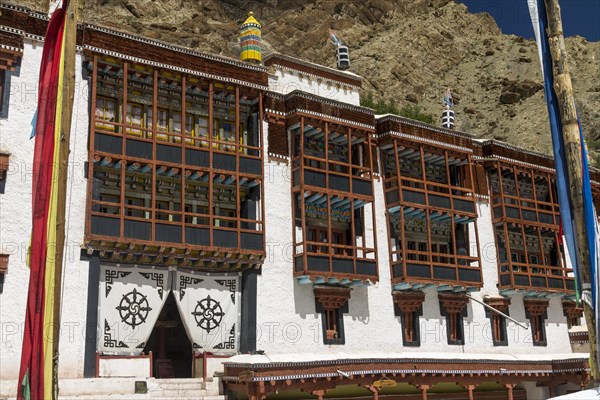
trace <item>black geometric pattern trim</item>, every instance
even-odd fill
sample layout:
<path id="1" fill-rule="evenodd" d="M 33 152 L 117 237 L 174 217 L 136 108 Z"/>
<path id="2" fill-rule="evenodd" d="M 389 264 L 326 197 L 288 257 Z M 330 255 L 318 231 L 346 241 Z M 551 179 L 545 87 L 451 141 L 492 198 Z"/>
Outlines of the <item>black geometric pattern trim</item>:
<path id="1" fill-rule="evenodd" d="M 195 278 L 190 276 L 184 275 L 180 275 L 179 289 L 180 295 L 179 293 L 180 301 L 181 301 L 185 295 L 185 291 L 188 285 L 193 284 L 198 284 L 204 281 L 203 279 Z"/>
<path id="2" fill-rule="evenodd" d="M 130 272 L 122 271 L 107 269 L 105 271 L 105 297 L 108 297 L 109 294 L 112 289 L 112 283 L 113 285 L 115 279 L 123 278 L 128 276 L 132 273 Z"/>
<path id="3" fill-rule="evenodd" d="M 231 293 L 231 299 L 234 305 L 235 303 L 235 296 L 237 284 L 237 279 L 228 279 L 226 280 L 215 280 L 216 282 L 222 286 L 227 287 Z"/>
<path id="4" fill-rule="evenodd" d="M 229 336 L 227 340 L 219 344 L 214 347 L 216 349 L 235 349 L 235 323 L 231 328 Z"/>
<path id="5" fill-rule="evenodd" d="M 128 346 L 121 341 L 117 341 L 117 340 L 112 338 L 111 328 L 106 319 L 105 318 L 104 331 L 104 347 L 107 348 L 128 348 Z"/>
<path id="6" fill-rule="evenodd" d="M 204 348 L 200 345 L 194 342 L 193 341 L 192 346 L 194 350 L 202 349 Z"/>
<path id="7" fill-rule="evenodd" d="M 145 348 L 146 346 L 146 344 L 147 343 L 143 342 L 141 343 L 137 346 L 136 347 L 136 348 L 141 349 Z"/>
<path id="8" fill-rule="evenodd" d="M 164 280 L 163 280 L 165 275 L 161 273 L 156 272 L 152 272 L 144 273 L 140 272 L 139 274 L 143 277 L 150 280 L 154 281 L 157 287 L 158 293 L 161 300 L 163 299 L 163 290 Z"/>

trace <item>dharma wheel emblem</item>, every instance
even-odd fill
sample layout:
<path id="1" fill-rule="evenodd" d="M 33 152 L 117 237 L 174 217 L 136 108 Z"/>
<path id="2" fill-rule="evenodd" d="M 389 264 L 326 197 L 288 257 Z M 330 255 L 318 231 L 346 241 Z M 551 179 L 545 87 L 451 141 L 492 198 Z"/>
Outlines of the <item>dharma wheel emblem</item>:
<path id="1" fill-rule="evenodd" d="M 213 299 L 209 296 L 206 298 L 198 301 L 194 311 L 192 314 L 196 320 L 197 326 L 209 333 L 221 324 L 224 314 L 221 306 L 219 302 Z"/>
<path id="2" fill-rule="evenodd" d="M 145 296 L 133 289 L 133 291 L 123 295 L 120 304 L 116 308 L 119 312 L 121 320 L 134 328 L 139 325 L 145 322 L 149 311 L 153 310 L 149 306 L 147 296 Z"/>

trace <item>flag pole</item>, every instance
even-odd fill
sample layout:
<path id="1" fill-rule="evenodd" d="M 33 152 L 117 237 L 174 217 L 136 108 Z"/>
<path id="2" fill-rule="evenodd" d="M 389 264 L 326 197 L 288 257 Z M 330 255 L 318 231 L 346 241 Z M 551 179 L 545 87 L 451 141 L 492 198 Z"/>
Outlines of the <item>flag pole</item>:
<path id="1" fill-rule="evenodd" d="M 565 45 L 559 4 L 557 0 L 544 0 L 548 22 L 548 41 L 553 63 L 554 90 L 557 95 L 563 129 L 563 137 L 570 188 L 570 196 L 573 210 L 575 233 L 577 240 L 577 257 L 583 290 L 591 290 L 591 273 L 590 252 L 587 234 L 588 230 L 594 227 L 586 227 L 584 214 L 582 156 L 582 146 L 580 138 L 580 133 Z M 590 348 L 590 374 L 593 382 L 597 382 L 599 369 L 597 351 L 595 317 L 591 305 L 584 302 L 584 313 L 588 329 Z"/>
<path id="2" fill-rule="evenodd" d="M 52 371 L 53 383 L 53 395 L 54 399 L 58 398 L 58 369 L 60 326 L 62 276 L 66 230 L 65 216 L 67 204 L 67 187 L 69 176 L 69 169 L 68 165 L 70 150 L 70 136 L 75 90 L 75 71 L 76 41 L 78 6 L 78 0 L 70 0 L 67 9 L 64 34 L 64 56 L 63 60 L 64 72 L 64 83 L 62 89 L 62 101 L 57 105 L 63 109 L 60 134 L 58 160 L 58 179 L 57 214 L 54 291 L 53 308 L 54 317 L 53 322 L 54 335 Z"/>

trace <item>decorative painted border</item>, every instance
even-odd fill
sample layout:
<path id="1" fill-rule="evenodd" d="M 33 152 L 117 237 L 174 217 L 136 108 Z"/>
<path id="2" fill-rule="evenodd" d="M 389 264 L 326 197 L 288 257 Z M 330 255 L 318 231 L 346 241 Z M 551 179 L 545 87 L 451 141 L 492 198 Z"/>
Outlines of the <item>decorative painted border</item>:
<path id="1" fill-rule="evenodd" d="M 391 136 L 395 136 L 409 140 L 423 143 L 432 144 L 436 146 L 448 148 L 471 154 L 473 153 L 473 149 L 438 141 L 432 139 L 424 138 L 417 136 L 399 132 L 395 131 L 388 131 L 383 133 L 379 134 L 379 137 Z"/>
<path id="2" fill-rule="evenodd" d="M 285 101 L 294 97 L 302 97 L 306 99 L 312 100 L 324 104 L 328 104 L 336 107 L 343 108 L 362 113 L 375 116 L 374 110 L 366 107 L 358 106 L 326 98 L 302 91 L 297 89 L 285 95 L 284 97 Z"/>
<path id="3" fill-rule="evenodd" d="M 458 359 L 424 358 L 408 358 L 404 359 L 398 358 L 383 359 L 379 358 L 373 359 L 341 359 L 294 362 L 262 363 L 237 363 L 225 362 L 224 364 L 229 368 L 249 368 L 260 369 L 288 367 L 320 366 L 331 365 L 358 364 L 371 364 L 410 363 L 433 364 L 447 363 L 448 364 L 510 364 L 524 365 L 534 363 L 582 363 L 588 361 L 586 358 L 578 358 L 554 360 L 503 360 L 469 359 L 462 360 Z M 417 370 L 410 369 L 410 373 Z M 499 370 L 492 370 L 498 373 Z M 441 372 L 447 372 L 446 370 Z"/>
<path id="4" fill-rule="evenodd" d="M 348 376 L 375 374 L 434 374 L 459 375 L 478 374 L 499 375 L 540 374 L 558 374 L 574 372 L 589 372 L 590 368 L 569 368 L 567 369 L 549 369 L 527 370 L 511 370 L 507 371 L 495 370 L 454 370 L 450 371 L 446 370 L 402 369 L 361 370 L 353 371 L 344 371 Z M 265 376 L 253 377 L 244 381 L 258 382 L 259 381 L 279 381 L 284 380 L 322 378 L 335 377 L 339 377 L 340 373 L 336 372 L 330 373 L 321 373 L 307 374 L 287 375 Z M 221 379 L 225 381 L 231 381 L 238 382 L 242 381 L 239 376 L 225 376 Z M 230 366 L 230 364 L 224 363 Z"/>
<path id="5" fill-rule="evenodd" d="M 32 17 L 46 21 L 49 21 L 49 16 L 40 13 L 32 10 L 26 7 L 18 6 L 4 3 L 0 3 L 0 8 L 9 9 L 16 11 L 22 12 L 26 13 Z"/>
<path id="6" fill-rule="evenodd" d="M 478 156 L 473 156 L 473 161 L 480 161 L 485 160 L 491 158 L 495 158 L 501 161 L 517 164 L 522 166 L 540 170 L 552 173 L 556 173 L 555 169 L 542 166 L 521 161 L 498 155 L 491 155 L 486 157 Z"/>
<path id="7" fill-rule="evenodd" d="M 493 139 L 489 139 L 482 142 L 481 143 L 482 146 L 496 145 L 496 146 L 526 154 L 539 157 L 550 160 L 553 160 L 553 157 L 549 156 L 549 155 L 538 152 L 531 150 L 529 150 L 512 145 L 508 144 L 504 142 Z"/>
<path id="8" fill-rule="evenodd" d="M 390 120 L 425 129 L 436 132 L 467 139 L 474 139 L 475 135 L 460 131 L 447 129 L 424 123 L 403 117 L 395 115 L 389 114 L 385 114 L 377 119 L 377 122 L 384 122 Z"/>
<path id="9" fill-rule="evenodd" d="M 375 125 L 370 125 L 357 122 L 320 113 L 304 109 L 293 109 L 285 114 L 286 118 L 296 113 L 302 113 L 314 116 L 320 118 L 324 119 L 328 119 L 340 122 L 346 124 L 371 130 L 375 129 Z"/>
<path id="10" fill-rule="evenodd" d="M 156 40 L 138 36 L 123 32 L 91 24 L 80 25 L 85 29 L 92 29 L 97 31 L 124 38 L 166 49 L 175 51 L 197 57 L 208 59 L 219 62 L 225 63 L 246 69 L 263 72 L 267 72 L 267 68 L 259 65 L 254 65 L 235 60 L 230 58 L 204 53 L 197 52 L 183 47 L 173 45 Z"/>
<path id="11" fill-rule="evenodd" d="M 127 55 L 113 51 L 83 44 L 83 49 L 94 52 L 106 55 L 152 66 L 160 68 L 173 70 L 181 73 L 204 77 L 210 79 L 221 81 L 254 88 L 265 91 L 268 87 L 251 83 L 244 81 L 201 72 L 189 69 L 161 63 L 140 58 Z"/>

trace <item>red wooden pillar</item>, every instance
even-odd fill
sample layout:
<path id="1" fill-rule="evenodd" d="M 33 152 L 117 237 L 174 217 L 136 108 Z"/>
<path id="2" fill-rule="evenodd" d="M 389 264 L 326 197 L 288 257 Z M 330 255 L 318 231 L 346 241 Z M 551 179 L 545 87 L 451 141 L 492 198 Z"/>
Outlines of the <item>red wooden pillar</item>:
<path id="1" fill-rule="evenodd" d="M 513 384 L 505 384 L 505 386 L 507 389 L 507 400 L 514 400 L 513 397 L 513 388 L 517 385 Z"/>
<path id="2" fill-rule="evenodd" d="M 475 385 L 467 385 L 468 395 L 468 399 L 470 400 L 474 400 L 474 393 Z"/>
<path id="3" fill-rule="evenodd" d="M 429 385 L 420 385 L 417 387 L 421 390 L 422 400 L 428 400 L 427 392 L 430 387 Z"/>

